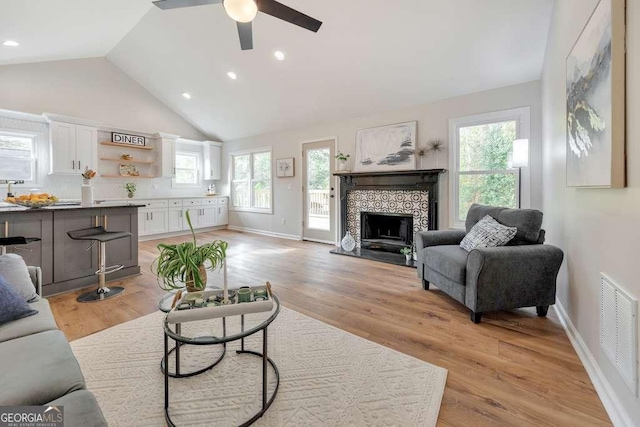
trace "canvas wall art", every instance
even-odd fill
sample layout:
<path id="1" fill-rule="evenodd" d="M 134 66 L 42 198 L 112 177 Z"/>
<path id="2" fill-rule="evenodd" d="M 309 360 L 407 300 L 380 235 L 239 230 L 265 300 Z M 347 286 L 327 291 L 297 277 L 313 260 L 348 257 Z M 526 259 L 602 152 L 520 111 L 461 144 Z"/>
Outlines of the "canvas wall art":
<path id="1" fill-rule="evenodd" d="M 417 121 L 409 122 L 359 130 L 357 131 L 356 142 L 355 172 L 369 172 L 415 170 L 416 166 Z"/>
<path id="2" fill-rule="evenodd" d="M 625 0 L 601 0 L 575 44 L 567 59 L 567 152 L 566 156 L 567 176 L 567 187 L 586 187 L 617 188 L 625 186 L 625 53 L 624 48 Z"/>
<path id="3" fill-rule="evenodd" d="M 277 177 L 294 177 L 295 171 L 294 158 L 285 158 L 281 159 L 276 159 L 276 171 Z"/>

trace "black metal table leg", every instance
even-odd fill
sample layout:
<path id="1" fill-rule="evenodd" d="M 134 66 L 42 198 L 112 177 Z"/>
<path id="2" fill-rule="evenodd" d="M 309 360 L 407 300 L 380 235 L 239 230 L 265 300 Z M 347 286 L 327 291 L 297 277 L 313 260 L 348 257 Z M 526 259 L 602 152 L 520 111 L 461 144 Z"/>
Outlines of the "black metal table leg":
<path id="1" fill-rule="evenodd" d="M 266 410 L 267 402 L 267 366 L 268 358 L 267 351 L 268 347 L 267 342 L 267 335 L 268 326 L 263 331 L 263 343 L 262 372 L 263 376 L 262 381 L 262 408 L 264 412 Z"/>
<path id="2" fill-rule="evenodd" d="M 175 344 L 176 344 L 175 357 L 175 372 L 177 376 L 180 376 L 180 349 L 181 343 L 176 341 Z M 176 332 L 179 336 L 181 333 L 181 324 L 177 323 L 179 324 L 176 324 Z"/>
<path id="3" fill-rule="evenodd" d="M 244 332 L 244 315 L 241 315 L 241 332 Z M 241 338 L 241 351 L 244 351 L 245 349 L 244 342 L 244 338 L 245 337 Z"/>

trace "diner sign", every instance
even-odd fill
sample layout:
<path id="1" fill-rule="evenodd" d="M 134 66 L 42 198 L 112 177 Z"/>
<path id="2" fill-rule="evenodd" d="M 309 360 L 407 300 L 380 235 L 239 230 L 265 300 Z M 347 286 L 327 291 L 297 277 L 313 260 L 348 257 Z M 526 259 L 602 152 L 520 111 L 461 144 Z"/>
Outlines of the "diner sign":
<path id="1" fill-rule="evenodd" d="M 139 136 L 120 133 L 112 132 L 112 142 L 117 143 L 134 145 L 141 146 L 146 146 L 146 141 L 145 137 Z"/>

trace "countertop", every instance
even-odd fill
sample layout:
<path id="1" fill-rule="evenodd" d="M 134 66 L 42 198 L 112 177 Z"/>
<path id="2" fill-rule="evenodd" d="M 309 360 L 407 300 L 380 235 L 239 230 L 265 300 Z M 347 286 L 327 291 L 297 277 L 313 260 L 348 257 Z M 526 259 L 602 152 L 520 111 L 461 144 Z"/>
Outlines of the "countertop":
<path id="1" fill-rule="evenodd" d="M 86 206 L 76 205 L 55 205 L 43 208 L 33 209 L 13 205 L 6 203 L 0 203 L 0 214 L 11 213 L 35 213 L 53 211 L 67 211 L 87 209 L 107 209 L 129 207 L 141 208 L 146 207 L 146 205 L 134 202 L 124 202 L 120 203 L 96 204 Z"/>

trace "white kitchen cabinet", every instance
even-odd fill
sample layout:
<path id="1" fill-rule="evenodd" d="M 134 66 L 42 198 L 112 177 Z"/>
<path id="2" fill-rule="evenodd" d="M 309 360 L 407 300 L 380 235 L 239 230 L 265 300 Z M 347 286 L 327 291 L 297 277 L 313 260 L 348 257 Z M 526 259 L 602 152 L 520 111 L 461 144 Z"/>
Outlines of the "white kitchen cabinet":
<path id="1" fill-rule="evenodd" d="M 171 232 L 182 231 L 189 228 L 188 227 L 185 216 L 182 207 L 176 207 L 172 208 L 169 208 L 168 213 L 168 231 Z"/>
<path id="2" fill-rule="evenodd" d="M 97 154 L 97 129 L 93 127 L 60 122 L 52 121 L 50 125 L 50 173 L 55 174 L 80 174 L 88 167 L 94 170 L 98 169 Z"/>
<path id="3" fill-rule="evenodd" d="M 209 141 L 205 141 L 204 150 L 204 180 L 220 180 L 222 176 L 221 168 L 222 144 L 218 142 Z"/>
<path id="4" fill-rule="evenodd" d="M 217 226 L 219 226 L 228 225 L 229 221 L 229 214 L 228 205 L 224 204 L 219 204 L 217 208 L 216 225 Z"/>
<path id="5" fill-rule="evenodd" d="M 158 175 L 159 177 L 170 178 L 175 178 L 175 164 L 177 135 L 173 135 L 162 133 L 156 134 L 158 151 L 158 164 L 160 169 Z"/>
<path id="6" fill-rule="evenodd" d="M 139 226 L 138 235 L 142 236 L 167 233 L 169 228 L 168 218 L 169 214 L 168 209 L 164 208 L 144 208 L 139 210 L 138 222 Z"/>
<path id="7" fill-rule="evenodd" d="M 209 206 L 201 208 L 201 214 L 199 222 L 200 229 L 201 228 L 213 227 L 217 225 L 217 206 Z"/>

